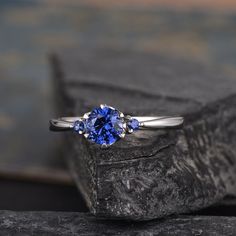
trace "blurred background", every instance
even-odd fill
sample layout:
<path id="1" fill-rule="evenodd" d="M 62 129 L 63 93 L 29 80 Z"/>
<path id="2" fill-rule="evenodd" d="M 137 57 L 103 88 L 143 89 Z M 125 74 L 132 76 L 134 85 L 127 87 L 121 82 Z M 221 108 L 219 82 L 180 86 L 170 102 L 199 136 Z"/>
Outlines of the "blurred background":
<path id="1" fill-rule="evenodd" d="M 117 1 L 101 0 L 33 0 L 0 0 L 0 7 L 0 151 L 0 209 L 23 210 L 43 210 L 88 211 L 80 195 L 77 191 L 68 172 L 58 144 L 58 135 L 52 134 L 48 130 L 48 121 L 53 115 L 53 99 L 51 95 L 53 90 L 50 78 L 50 67 L 48 56 L 53 52 L 69 47 L 88 48 L 99 46 L 121 48 L 125 47 L 140 51 L 168 54 L 200 61 L 207 64 L 213 64 L 231 75 L 236 76 L 236 1 L 230 0 L 182 0 L 178 1 L 164 0 L 121 0 Z"/>

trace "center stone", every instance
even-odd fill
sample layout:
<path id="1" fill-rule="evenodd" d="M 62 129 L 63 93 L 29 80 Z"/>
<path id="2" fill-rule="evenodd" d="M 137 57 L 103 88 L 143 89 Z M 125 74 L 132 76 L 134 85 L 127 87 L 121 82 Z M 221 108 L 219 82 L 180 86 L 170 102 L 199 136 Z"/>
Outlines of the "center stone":
<path id="1" fill-rule="evenodd" d="M 88 135 L 87 139 L 98 144 L 103 145 L 110 145 L 114 143 L 118 140 L 120 139 L 120 135 L 124 132 L 123 123 L 123 118 L 120 117 L 120 115 L 119 111 L 112 108 L 108 106 L 101 106 L 101 107 L 93 109 L 89 115 L 89 116 L 86 121 L 86 134 Z"/>

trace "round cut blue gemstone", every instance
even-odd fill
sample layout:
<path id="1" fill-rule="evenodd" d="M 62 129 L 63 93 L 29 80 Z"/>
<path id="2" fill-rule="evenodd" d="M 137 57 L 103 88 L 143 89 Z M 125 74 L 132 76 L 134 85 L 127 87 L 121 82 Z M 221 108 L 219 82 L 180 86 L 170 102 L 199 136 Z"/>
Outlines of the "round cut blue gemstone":
<path id="1" fill-rule="evenodd" d="M 137 119 L 131 118 L 133 119 L 130 119 L 127 123 L 128 128 L 134 130 L 134 131 L 139 129 L 139 121 Z"/>
<path id="2" fill-rule="evenodd" d="M 82 133 L 85 131 L 85 125 L 83 121 L 78 121 L 80 120 L 76 121 L 75 120 L 73 128 L 75 132 Z"/>
<path id="3" fill-rule="evenodd" d="M 120 135 L 124 132 L 123 124 L 123 120 L 120 116 L 119 112 L 116 110 L 108 106 L 104 106 L 97 108 L 93 109 L 86 121 L 86 134 L 88 135 L 87 139 L 91 141 L 101 145 L 105 144 L 106 145 L 110 145 L 114 143 L 118 140 L 120 139 Z"/>

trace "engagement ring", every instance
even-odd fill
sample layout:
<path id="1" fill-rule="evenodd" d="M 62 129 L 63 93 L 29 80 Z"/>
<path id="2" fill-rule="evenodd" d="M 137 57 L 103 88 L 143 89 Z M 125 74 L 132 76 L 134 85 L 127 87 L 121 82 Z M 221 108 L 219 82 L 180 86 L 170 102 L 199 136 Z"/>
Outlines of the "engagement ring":
<path id="1" fill-rule="evenodd" d="M 71 130 L 83 136 L 88 140 L 94 143 L 101 145 L 102 148 L 106 148 L 113 144 L 120 139 L 125 137 L 126 134 L 129 134 L 139 130 L 140 129 L 150 129 L 173 128 L 177 128 L 183 124 L 184 118 L 182 117 L 160 116 L 133 116 L 124 114 L 118 110 L 112 107 L 107 105 L 102 104 L 98 107 L 80 117 L 64 117 L 50 120 L 50 130 L 55 131 L 62 131 Z"/>

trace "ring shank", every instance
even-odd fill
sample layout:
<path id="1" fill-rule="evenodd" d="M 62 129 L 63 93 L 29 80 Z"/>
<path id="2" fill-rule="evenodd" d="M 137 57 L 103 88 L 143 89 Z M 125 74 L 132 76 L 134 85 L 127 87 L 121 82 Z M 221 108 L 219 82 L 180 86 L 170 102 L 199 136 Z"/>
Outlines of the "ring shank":
<path id="1" fill-rule="evenodd" d="M 135 116 L 131 118 L 133 118 L 138 120 L 140 124 L 140 128 L 146 129 L 150 129 L 169 128 L 176 128 L 182 125 L 185 118 L 181 117 L 159 116 L 150 116 L 152 117 L 146 116 Z M 62 118 L 50 120 L 50 130 L 55 131 L 64 131 L 73 129 L 73 125 L 75 121 L 82 119 L 82 117 L 62 117 Z"/>
<path id="2" fill-rule="evenodd" d="M 152 117 L 147 117 L 144 116 L 140 117 L 132 117 L 136 119 L 140 122 L 140 127 L 143 128 L 148 129 L 165 128 L 172 128 L 181 126 L 183 124 L 184 118 L 182 117 L 172 117 L 168 116 Z"/>

